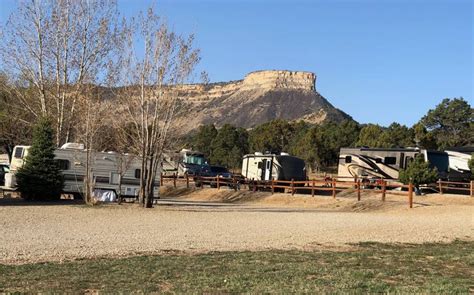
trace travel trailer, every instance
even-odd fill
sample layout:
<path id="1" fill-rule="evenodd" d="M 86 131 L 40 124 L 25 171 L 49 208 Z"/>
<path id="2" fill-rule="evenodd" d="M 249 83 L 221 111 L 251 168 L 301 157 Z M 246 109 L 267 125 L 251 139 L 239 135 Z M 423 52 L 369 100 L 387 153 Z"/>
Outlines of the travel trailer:
<path id="1" fill-rule="evenodd" d="M 301 181 L 306 180 L 307 176 L 306 175 L 305 162 L 301 159 L 285 153 L 277 154 L 265 154 L 256 152 L 255 154 L 248 154 L 243 157 L 242 168 L 242 175 L 249 180 L 290 180 Z"/>
<path id="2" fill-rule="evenodd" d="M 438 171 L 440 178 L 447 179 L 449 169 L 448 154 L 444 152 L 436 151 L 424 150 L 416 148 L 396 148 L 392 149 L 374 148 L 341 148 L 340 152 L 338 168 L 338 177 L 342 180 L 352 179 L 356 177 L 369 179 L 382 178 L 389 180 L 398 180 L 400 169 L 406 168 L 409 163 L 414 160 L 415 156 L 419 154 L 423 154 L 425 159 L 429 162 L 431 167 L 436 167 Z"/>
<path id="3" fill-rule="evenodd" d="M 137 198 L 139 191 L 141 169 L 141 160 L 136 156 L 125 154 L 121 154 L 114 152 L 94 152 L 92 159 L 92 169 L 95 182 L 95 190 L 96 195 L 111 193 L 116 196 L 120 191 L 120 195 L 125 198 Z M 68 143 L 55 150 L 55 158 L 58 162 L 64 178 L 64 193 L 71 194 L 79 199 L 84 192 L 84 185 L 86 153 L 82 144 Z M 29 146 L 16 146 L 13 151 L 13 155 L 10 167 L 10 173 L 14 175 L 23 164 L 25 159 L 28 154 Z M 158 172 L 155 180 L 154 195 L 156 199 L 159 195 L 160 176 Z M 13 176 L 10 186 L 16 186 Z"/>
<path id="4" fill-rule="evenodd" d="M 209 166 L 208 162 L 204 154 L 198 151 L 194 151 L 189 149 L 183 149 L 179 152 L 168 152 L 164 153 L 163 158 L 162 166 L 164 174 L 169 175 L 175 173 L 181 176 L 186 174 L 192 175 L 199 174 L 203 170 Z"/>
<path id="5" fill-rule="evenodd" d="M 471 158 L 474 151 L 474 147 L 459 147 L 457 148 L 450 148 L 444 151 L 448 154 L 449 162 L 449 179 L 453 181 L 457 181 L 466 182 L 470 181 L 472 176 L 471 171 L 468 165 L 468 163 Z"/>

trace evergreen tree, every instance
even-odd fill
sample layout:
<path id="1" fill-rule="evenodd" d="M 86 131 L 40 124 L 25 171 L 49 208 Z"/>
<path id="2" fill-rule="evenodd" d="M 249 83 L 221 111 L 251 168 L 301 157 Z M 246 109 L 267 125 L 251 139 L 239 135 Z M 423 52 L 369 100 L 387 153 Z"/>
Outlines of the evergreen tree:
<path id="1" fill-rule="evenodd" d="M 411 147 L 415 145 L 415 137 L 413 129 L 411 129 L 405 126 L 395 122 L 393 122 L 384 132 L 380 138 L 379 147 L 388 148 L 407 147 Z"/>
<path id="2" fill-rule="evenodd" d="M 428 162 L 426 162 L 423 155 L 419 154 L 415 158 L 405 169 L 400 170 L 399 176 L 399 180 L 405 184 L 412 183 L 415 187 L 418 193 L 420 184 L 428 184 L 432 183 L 436 181 L 438 177 L 438 173 L 436 168 L 430 168 Z"/>
<path id="3" fill-rule="evenodd" d="M 229 168 L 235 168 L 240 167 L 243 155 L 248 153 L 248 134 L 246 130 L 242 128 L 237 128 L 229 124 L 225 124 L 218 132 L 211 145 L 211 154 L 210 159 L 211 163 L 225 166 Z"/>
<path id="4" fill-rule="evenodd" d="M 63 186 L 63 179 L 58 164 L 55 160 L 54 149 L 55 151 L 54 134 L 51 123 L 47 118 L 41 118 L 34 127 L 32 143 L 27 155 L 23 167 L 16 173 L 18 188 L 22 197 L 26 199 L 37 200 L 48 200 L 59 199 Z"/>
<path id="5" fill-rule="evenodd" d="M 285 120 L 281 119 L 278 119 L 262 124 L 253 129 L 250 133 L 249 138 L 250 150 L 254 152 L 273 152 L 280 153 L 278 152 L 288 151 L 290 147 L 292 137 L 294 136 L 294 128 L 292 124 Z"/>
<path id="6" fill-rule="evenodd" d="M 359 139 L 356 144 L 356 146 L 376 147 L 380 147 L 381 143 L 381 138 L 384 132 L 384 130 L 380 125 L 374 124 L 368 124 L 362 128 L 359 134 Z"/>
<path id="7" fill-rule="evenodd" d="M 434 109 L 428 111 L 428 112 L 420 121 L 428 131 L 434 132 L 438 147 L 442 149 L 449 147 L 467 145 L 472 145 L 474 142 L 474 111 L 470 104 L 462 98 L 458 98 L 450 99 L 446 98 Z"/>
<path id="8" fill-rule="evenodd" d="M 420 123 L 416 123 L 412 128 L 414 135 L 414 140 L 416 144 L 416 146 L 421 148 L 428 149 L 437 149 L 437 145 L 435 136 L 434 136 L 433 132 L 428 132 L 424 126 L 424 125 Z"/>
<path id="9" fill-rule="evenodd" d="M 212 141 L 217 137 L 218 132 L 214 125 L 210 124 L 211 125 L 203 125 L 198 128 L 198 130 L 197 134 L 193 137 L 192 142 L 193 149 L 194 149 L 203 153 L 208 157 L 210 156 L 211 152 L 211 145 Z"/>

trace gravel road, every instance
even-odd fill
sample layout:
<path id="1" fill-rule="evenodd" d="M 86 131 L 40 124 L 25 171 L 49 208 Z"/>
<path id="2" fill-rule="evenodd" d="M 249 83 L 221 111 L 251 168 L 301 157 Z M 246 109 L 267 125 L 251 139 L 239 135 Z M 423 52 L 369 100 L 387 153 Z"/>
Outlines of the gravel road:
<path id="1" fill-rule="evenodd" d="M 436 242 L 448 242 L 457 238 L 470 240 L 474 237 L 473 206 L 433 206 L 390 212 L 329 212 L 250 207 L 243 205 L 223 205 L 216 210 L 209 210 L 208 206 L 195 206 L 193 210 L 170 209 L 172 204 L 151 209 L 143 209 L 128 205 L 122 206 L 115 205 L 91 208 L 80 205 L 0 206 L 0 263 L 7 264 L 46 261 L 59 261 L 78 258 L 88 258 L 100 256 L 123 256 L 147 253 L 161 253 L 167 251 L 183 251 L 190 252 L 213 251 L 279 249 L 308 249 L 314 247 L 337 248 L 352 243 L 367 241 L 411 243 Z"/>

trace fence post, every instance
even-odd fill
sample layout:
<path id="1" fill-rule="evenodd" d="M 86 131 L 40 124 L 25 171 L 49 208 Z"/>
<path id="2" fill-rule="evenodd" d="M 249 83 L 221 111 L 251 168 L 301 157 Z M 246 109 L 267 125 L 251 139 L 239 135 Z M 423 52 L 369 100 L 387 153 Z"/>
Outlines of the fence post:
<path id="1" fill-rule="evenodd" d="M 203 189 L 204 183 L 203 182 L 202 177 L 200 174 L 198 177 L 201 189 Z"/>
<path id="2" fill-rule="evenodd" d="M 385 202 L 386 196 L 386 181 L 384 180 L 382 180 L 382 201 Z"/>
<path id="3" fill-rule="evenodd" d="M 312 190 L 311 188 L 312 197 L 314 197 L 314 191 L 315 185 L 315 181 L 313 178 L 312 183 Z"/>
<path id="4" fill-rule="evenodd" d="M 186 177 L 186 185 L 188 189 L 189 187 L 189 176 L 187 172 L 185 173 Z"/>
<path id="5" fill-rule="evenodd" d="M 334 178 L 332 180 L 332 196 L 335 200 L 336 196 L 336 182 Z"/>
<path id="6" fill-rule="evenodd" d="M 163 174 L 164 173 L 160 172 L 160 186 L 163 186 Z"/>
<path id="7" fill-rule="evenodd" d="M 175 173 L 173 173 L 173 183 L 175 189 L 176 187 L 176 182 L 177 174 Z"/>
<path id="8" fill-rule="evenodd" d="M 234 191 L 237 191 L 237 186 L 235 176 L 234 174 L 232 177 Z"/>
<path id="9" fill-rule="evenodd" d="M 471 180 L 470 185 L 470 196 L 473 197 L 474 195 L 474 180 Z"/>
<path id="10" fill-rule="evenodd" d="M 253 192 L 256 192 L 257 184 L 258 184 L 258 180 L 254 181 L 253 182 Z"/>
<path id="11" fill-rule="evenodd" d="M 219 175 L 216 176 L 217 187 L 218 191 L 220 188 L 220 179 Z"/>
<path id="12" fill-rule="evenodd" d="M 271 182 L 271 194 L 274 194 L 274 180 L 272 177 Z"/>
<path id="13" fill-rule="evenodd" d="M 357 198 L 359 202 L 361 199 L 361 182 L 358 178 L 357 182 L 356 187 L 357 185 Z"/>
<path id="14" fill-rule="evenodd" d="M 408 194 L 409 200 L 409 207 L 412 208 L 413 208 L 413 185 L 410 181 L 409 186 Z"/>
<path id="15" fill-rule="evenodd" d="M 439 190 L 440 194 L 443 194 L 442 189 L 442 181 L 440 178 L 438 181 L 439 186 Z"/>
<path id="16" fill-rule="evenodd" d="M 294 180 L 292 177 L 291 182 L 291 186 L 292 194 L 293 196 L 295 191 L 294 186 Z"/>

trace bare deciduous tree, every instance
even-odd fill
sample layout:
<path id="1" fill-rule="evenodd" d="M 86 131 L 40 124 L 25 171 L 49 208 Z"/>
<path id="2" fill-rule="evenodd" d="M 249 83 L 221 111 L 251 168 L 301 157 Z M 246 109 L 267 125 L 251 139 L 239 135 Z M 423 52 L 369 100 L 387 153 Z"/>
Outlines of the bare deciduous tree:
<path id="1" fill-rule="evenodd" d="M 10 161 L 11 161 L 12 152 L 15 145 L 24 144 L 28 143 L 31 138 L 31 126 L 32 119 L 30 113 L 24 111 L 20 104 L 16 103 L 18 102 L 17 92 L 8 77 L 4 74 L 0 72 L 0 145 L 8 154 Z M 27 92 L 29 89 L 23 89 L 22 92 Z"/>
<path id="2" fill-rule="evenodd" d="M 116 4 L 114 0 L 90 0 L 86 1 L 72 0 L 34 0 L 19 2 L 17 10 L 10 17 L 4 29 L 4 36 L 0 45 L 0 53 L 3 61 L 1 66 L 6 70 L 11 77 L 17 77 L 20 82 L 16 84 L 18 103 L 35 117 L 44 116 L 49 116 L 55 119 L 56 139 L 56 144 L 59 145 L 70 140 L 73 127 L 77 121 L 77 102 L 79 95 L 84 94 L 84 85 L 97 84 L 104 74 L 104 69 L 114 48 L 117 34 L 117 18 Z M 35 89 L 34 99 L 25 96 L 24 88 L 31 88 Z"/>
<path id="3" fill-rule="evenodd" d="M 92 199 L 94 191 L 95 178 L 93 169 L 95 161 L 95 153 L 103 144 L 109 138 L 104 138 L 101 129 L 108 124 L 111 124 L 110 109 L 113 107 L 112 102 L 104 100 L 100 88 L 91 85 L 88 89 L 85 89 L 85 95 L 78 96 L 77 101 L 77 112 L 82 115 L 80 124 L 76 125 L 77 136 L 78 140 L 84 144 L 85 152 L 85 161 L 83 164 L 85 169 L 84 182 L 84 201 L 89 204 L 93 201 Z"/>
<path id="4" fill-rule="evenodd" d="M 184 38 L 170 31 L 166 23 L 161 21 L 151 7 L 146 13 L 140 13 L 137 19 L 134 19 L 124 31 L 124 44 L 118 65 L 120 69 L 120 82 L 123 86 L 118 93 L 123 108 L 119 109 L 120 117 L 125 118 L 125 123 L 132 126 L 130 133 L 133 151 L 141 157 L 140 202 L 146 207 L 151 207 L 154 193 L 154 185 L 155 177 L 159 171 L 163 151 L 176 110 L 180 96 L 179 86 L 188 81 L 189 77 L 199 60 L 199 51 L 193 48 L 193 35 Z"/>

